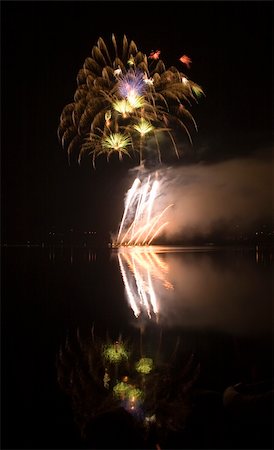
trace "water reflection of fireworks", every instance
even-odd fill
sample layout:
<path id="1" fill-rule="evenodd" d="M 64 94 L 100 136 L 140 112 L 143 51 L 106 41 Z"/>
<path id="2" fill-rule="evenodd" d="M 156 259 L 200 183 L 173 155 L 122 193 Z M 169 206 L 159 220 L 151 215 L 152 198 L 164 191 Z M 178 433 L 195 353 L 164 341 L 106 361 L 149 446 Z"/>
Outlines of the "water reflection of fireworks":
<path id="1" fill-rule="evenodd" d="M 168 280 L 168 266 L 163 259 L 159 257 L 151 246 L 145 247 L 137 247 L 128 248 L 120 247 L 118 251 L 118 258 L 120 269 L 125 287 L 127 298 L 136 318 L 144 311 L 149 317 L 158 319 L 160 294 L 162 289 L 169 290 L 173 290 L 173 286 Z"/>

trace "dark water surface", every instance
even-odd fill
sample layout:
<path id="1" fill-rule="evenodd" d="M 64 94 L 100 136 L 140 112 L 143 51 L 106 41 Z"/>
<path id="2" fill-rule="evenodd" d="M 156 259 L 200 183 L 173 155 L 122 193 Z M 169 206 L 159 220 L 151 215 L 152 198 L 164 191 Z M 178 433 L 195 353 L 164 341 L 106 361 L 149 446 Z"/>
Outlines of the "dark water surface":
<path id="1" fill-rule="evenodd" d="M 175 347 L 194 355 L 201 368 L 198 384 L 200 388 L 221 393 L 230 385 L 240 382 L 252 383 L 272 379 L 272 279 L 273 261 L 271 252 L 258 249 L 174 248 L 155 247 L 149 254 L 137 249 L 134 254 L 129 250 L 97 250 L 85 248 L 39 248 L 10 247 L 2 249 L 2 448 L 87 448 L 80 438 L 68 397 L 63 394 L 57 382 L 56 358 L 61 344 L 77 335 L 90 336 L 92 327 L 96 335 L 103 337 L 108 333 L 111 340 L 116 340 L 121 332 L 124 338 L 139 339 L 142 329 L 142 344 L 151 356 L 161 338 L 163 359 L 171 355 Z"/>

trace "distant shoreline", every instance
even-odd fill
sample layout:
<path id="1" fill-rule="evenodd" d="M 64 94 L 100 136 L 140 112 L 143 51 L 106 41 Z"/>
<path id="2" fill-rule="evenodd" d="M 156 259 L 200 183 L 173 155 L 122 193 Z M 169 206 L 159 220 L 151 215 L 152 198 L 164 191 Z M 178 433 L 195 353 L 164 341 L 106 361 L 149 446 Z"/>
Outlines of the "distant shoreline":
<path id="1" fill-rule="evenodd" d="M 75 248 L 82 249 L 105 250 L 115 251 L 121 248 L 126 250 L 133 248 L 151 248 L 162 251 L 174 250 L 203 249 L 211 250 L 232 249 L 238 249 L 243 248 L 252 250 L 261 249 L 271 249 L 274 247 L 272 242 L 218 242 L 214 243 L 210 242 L 204 243 L 196 242 L 198 243 L 184 243 L 162 244 L 155 244 L 148 246 L 112 246 L 111 243 L 105 245 L 101 244 L 95 245 L 68 244 L 52 243 L 0 243 L 1 248 L 39 248 L 43 249 L 56 248 Z"/>

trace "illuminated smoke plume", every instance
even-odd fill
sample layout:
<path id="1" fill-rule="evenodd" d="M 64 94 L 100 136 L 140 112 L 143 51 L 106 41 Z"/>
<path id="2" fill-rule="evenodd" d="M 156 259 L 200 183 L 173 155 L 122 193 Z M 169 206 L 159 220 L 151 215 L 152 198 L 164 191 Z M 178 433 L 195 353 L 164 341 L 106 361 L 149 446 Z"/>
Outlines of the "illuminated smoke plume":
<path id="1" fill-rule="evenodd" d="M 235 159 L 209 165 L 205 164 L 198 164 L 185 166 L 178 168 L 166 168 L 158 172 L 161 182 L 161 195 L 157 200 L 157 207 L 160 209 L 173 202 L 173 207 L 168 209 L 165 214 L 165 219 L 170 224 L 162 231 L 168 239 L 180 239 L 194 235 L 209 235 L 218 225 L 226 231 L 232 226 L 237 225 L 243 230 L 250 231 L 259 223 L 269 223 L 271 216 L 273 217 L 273 195 L 272 186 L 273 162 L 268 160 L 261 160 L 255 157 Z"/>

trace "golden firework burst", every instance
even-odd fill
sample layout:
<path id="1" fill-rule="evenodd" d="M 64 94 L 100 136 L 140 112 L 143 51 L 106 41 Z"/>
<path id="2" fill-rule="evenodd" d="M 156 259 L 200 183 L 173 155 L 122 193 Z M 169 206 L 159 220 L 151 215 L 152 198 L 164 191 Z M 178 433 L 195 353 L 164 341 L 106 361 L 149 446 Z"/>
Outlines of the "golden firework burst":
<path id="1" fill-rule="evenodd" d="M 127 117 L 128 114 L 132 112 L 132 106 L 128 100 L 127 99 L 123 99 L 121 100 L 115 100 L 112 105 L 114 110 L 115 110 L 121 114 L 124 118 Z"/>
<path id="2" fill-rule="evenodd" d="M 153 131 L 154 127 L 152 126 L 150 122 L 149 122 L 143 118 L 141 118 L 140 122 L 132 127 L 139 132 L 142 137 L 146 134 L 152 131 Z"/>

